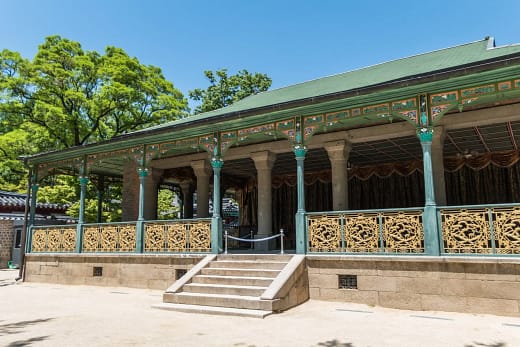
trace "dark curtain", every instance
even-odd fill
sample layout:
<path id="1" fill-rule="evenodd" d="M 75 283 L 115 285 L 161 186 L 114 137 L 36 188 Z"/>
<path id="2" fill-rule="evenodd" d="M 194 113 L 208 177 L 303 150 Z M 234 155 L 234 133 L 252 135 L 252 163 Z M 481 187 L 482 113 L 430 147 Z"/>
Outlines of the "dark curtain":
<path id="1" fill-rule="evenodd" d="M 274 188 L 272 193 L 273 199 L 272 211 L 273 225 L 273 230 L 278 231 L 283 228 L 286 235 L 289 239 L 295 239 L 295 216 L 297 209 L 297 190 L 296 186 L 285 184 L 281 184 L 278 188 Z M 315 179 L 314 183 L 305 186 L 306 211 L 310 212 L 317 211 L 330 211 L 332 208 L 332 187 L 331 183 L 325 183 Z"/>
<path id="2" fill-rule="evenodd" d="M 424 181 L 422 172 L 416 170 L 409 175 L 403 176 L 395 172 L 389 176 L 385 177 L 380 177 L 373 175 L 366 180 L 362 180 L 357 177 L 352 177 L 349 181 L 349 210 L 413 207 L 424 206 Z"/>
<path id="3" fill-rule="evenodd" d="M 502 167 L 492 164 L 486 166 L 478 170 L 475 170 L 466 165 L 453 172 L 445 172 L 445 179 L 447 190 L 447 205 L 470 205 L 520 202 L 520 166 L 518 162 L 510 167 Z"/>

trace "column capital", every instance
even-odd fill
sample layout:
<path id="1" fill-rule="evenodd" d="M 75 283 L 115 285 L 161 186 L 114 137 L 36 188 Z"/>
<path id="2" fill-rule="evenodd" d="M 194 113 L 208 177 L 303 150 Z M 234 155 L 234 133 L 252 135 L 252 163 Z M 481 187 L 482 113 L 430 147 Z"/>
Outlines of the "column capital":
<path id="1" fill-rule="evenodd" d="M 295 154 L 297 160 L 300 159 L 304 159 L 306 155 L 307 151 L 307 147 L 301 145 L 297 145 L 293 147 L 293 151 Z"/>
<path id="2" fill-rule="evenodd" d="M 324 147 L 326 150 L 331 161 L 347 160 L 349 155 L 352 148 L 352 144 L 345 140 L 338 140 L 336 141 L 324 142 Z"/>
<path id="3" fill-rule="evenodd" d="M 438 146 L 442 147 L 446 136 L 446 132 L 443 126 L 436 126 L 433 130 L 432 145 L 434 146 Z"/>
<path id="4" fill-rule="evenodd" d="M 422 128 L 418 135 L 419 139 L 421 143 L 431 143 L 433 138 L 433 130 L 429 129 L 425 131 L 421 131 L 423 130 Z"/>
<path id="5" fill-rule="evenodd" d="M 148 169 L 143 167 L 139 167 L 138 170 L 138 174 L 140 178 L 145 177 L 149 176 L 148 175 Z"/>
<path id="6" fill-rule="evenodd" d="M 259 152 L 253 152 L 249 155 L 254 162 L 257 170 L 267 169 L 271 170 L 276 160 L 276 154 L 272 152 L 268 151 L 261 151 Z"/>
<path id="7" fill-rule="evenodd" d="M 197 177 L 209 176 L 211 173 L 210 164 L 209 166 L 208 160 L 204 159 L 200 160 L 191 161 L 190 165 L 194 171 L 194 172 Z"/>
<path id="8" fill-rule="evenodd" d="M 183 181 L 179 183 L 179 186 L 183 192 L 184 193 L 188 193 L 192 188 L 192 184 L 194 184 L 190 181 Z"/>
<path id="9" fill-rule="evenodd" d="M 80 176 L 79 179 L 80 185 L 84 185 L 88 184 L 89 180 L 89 178 L 85 176 Z"/>
<path id="10" fill-rule="evenodd" d="M 221 169 L 223 167 L 224 163 L 224 161 L 220 158 L 213 158 L 211 161 L 211 165 L 213 168 L 214 169 Z"/>

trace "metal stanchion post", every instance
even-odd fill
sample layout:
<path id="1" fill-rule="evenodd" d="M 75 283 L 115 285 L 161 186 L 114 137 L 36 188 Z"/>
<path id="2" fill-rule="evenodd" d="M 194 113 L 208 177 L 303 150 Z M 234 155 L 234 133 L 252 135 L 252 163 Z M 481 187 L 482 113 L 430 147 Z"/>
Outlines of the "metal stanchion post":
<path id="1" fill-rule="evenodd" d="M 280 230 L 281 237 L 280 235 L 281 243 L 280 241 L 281 247 L 281 249 L 280 254 L 284 254 L 284 231 L 282 227 Z"/>
<path id="2" fill-rule="evenodd" d="M 228 230 L 225 230 L 225 241 L 224 239 L 225 245 L 225 250 L 224 254 L 228 254 Z"/>
<path id="3" fill-rule="evenodd" d="M 252 229 L 250 231 L 250 239 L 253 240 L 254 238 L 254 233 Z M 251 244 L 250 249 L 253 249 L 254 248 L 254 244 L 252 240 L 250 243 Z"/>

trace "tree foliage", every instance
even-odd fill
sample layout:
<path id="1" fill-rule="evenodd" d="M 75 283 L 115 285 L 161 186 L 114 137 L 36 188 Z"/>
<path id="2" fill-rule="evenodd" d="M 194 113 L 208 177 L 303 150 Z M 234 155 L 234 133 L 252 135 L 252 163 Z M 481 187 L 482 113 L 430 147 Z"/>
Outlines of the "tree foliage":
<path id="1" fill-rule="evenodd" d="M 108 139 L 114 136 L 175 119 L 187 110 L 187 103 L 181 92 L 174 88 L 173 84 L 164 78 L 160 69 L 156 67 L 143 65 L 135 58 L 130 57 L 124 50 L 114 47 L 107 47 L 104 54 L 93 51 L 84 51 L 79 43 L 57 36 L 50 36 L 40 45 L 36 55 L 32 61 L 24 58 L 18 53 L 7 50 L 0 52 L 0 121 L 4 129 L 11 130 L 27 122 L 39 126 L 47 132 L 54 149 L 59 149 Z"/>
<path id="2" fill-rule="evenodd" d="M 266 74 L 256 73 L 252 74 L 246 70 L 241 70 L 235 75 L 228 76 L 227 69 L 221 69 L 214 72 L 205 70 L 204 74 L 211 84 L 207 89 L 195 89 L 189 92 L 189 97 L 194 100 L 202 103 L 194 109 L 194 113 L 200 113 L 210 111 L 227 106 L 244 98 L 251 95 L 268 90 L 273 81 Z"/>

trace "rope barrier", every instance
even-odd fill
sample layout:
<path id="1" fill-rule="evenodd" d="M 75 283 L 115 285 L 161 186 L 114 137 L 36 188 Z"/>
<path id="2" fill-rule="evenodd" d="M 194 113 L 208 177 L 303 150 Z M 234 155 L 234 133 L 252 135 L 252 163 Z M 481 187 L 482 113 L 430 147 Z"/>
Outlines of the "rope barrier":
<path id="1" fill-rule="evenodd" d="M 274 239 L 280 237 L 281 240 L 280 243 L 281 248 L 280 251 L 281 254 L 284 254 L 284 243 L 283 241 L 284 233 L 283 229 L 280 229 L 280 233 L 276 235 L 266 237 L 257 239 L 253 239 L 251 234 L 249 239 L 242 238 L 240 237 L 236 237 L 229 235 L 227 230 L 226 229 L 224 234 L 225 240 L 225 250 L 224 254 L 228 254 L 228 239 L 231 239 L 236 241 L 247 242 L 253 243 L 266 241 Z"/>
<path id="2" fill-rule="evenodd" d="M 279 234 L 263 238 L 259 239 L 247 239 L 236 237 L 226 234 L 226 237 L 233 240 L 247 242 L 259 242 L 269 240 L 276 238 L 281 237 L 281 234 Z"/>

